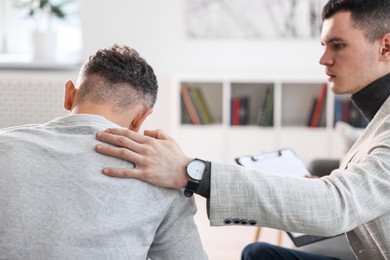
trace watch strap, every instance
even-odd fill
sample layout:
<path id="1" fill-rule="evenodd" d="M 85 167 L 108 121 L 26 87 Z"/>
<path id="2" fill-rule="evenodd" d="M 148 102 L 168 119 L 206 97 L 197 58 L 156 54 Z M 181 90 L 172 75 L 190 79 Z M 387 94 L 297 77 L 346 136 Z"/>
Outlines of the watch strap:
<path id="1" fill-rule="evenodd" d="M 196 191 L 199 185 L 199 183 L 194 181 L 195 180 L 189 179 L 186 188 L 185 186 L 184 195 L 187 197 L 191 197 L 195 191 Z"/>

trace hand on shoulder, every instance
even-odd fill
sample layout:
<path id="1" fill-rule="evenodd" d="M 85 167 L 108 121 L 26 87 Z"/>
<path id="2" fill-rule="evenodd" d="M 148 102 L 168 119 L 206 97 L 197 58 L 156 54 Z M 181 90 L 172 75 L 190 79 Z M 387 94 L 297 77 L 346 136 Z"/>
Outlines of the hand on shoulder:
<path id="1" fill-rule="evenodd" d="M 138 133 L 124 128 L 111 128 L 96 134 L 96 138 L 100 141 L 114 145 L 100 144 L 96 145 L 96 152 L 129 161 L 135 164 L 135 168 L 112 168 L 108 167 L 103 169 L 103 173 L 108 176 L 124 178 L 136 178 L 161 187 L 179 189 L 185 187 L 187 183 L 186 165 L 193 159 L 186 156 L 182 151 L 174 139 L 161 130 L 145 130 L 143 135 Z"/>

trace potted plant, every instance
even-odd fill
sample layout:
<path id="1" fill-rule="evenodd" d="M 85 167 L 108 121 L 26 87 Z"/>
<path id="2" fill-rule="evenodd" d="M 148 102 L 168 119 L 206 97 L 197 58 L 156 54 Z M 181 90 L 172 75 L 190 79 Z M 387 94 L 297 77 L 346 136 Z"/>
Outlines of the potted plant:
<path id="1" fill-rule="evenodd" d="M 26 12 L 27 16 L 34 20 L 34 28 L 31 34 L 33 60 L 38 61 L 51 61 L 55 60 L 57 49 L 57 34 L 56 30 L 53 26 L 53 19 L 66 19 L 66 14 L 63 8 L 67 4 L 73 0 L 14 0 L 15 6 L 20 9 Z"/>

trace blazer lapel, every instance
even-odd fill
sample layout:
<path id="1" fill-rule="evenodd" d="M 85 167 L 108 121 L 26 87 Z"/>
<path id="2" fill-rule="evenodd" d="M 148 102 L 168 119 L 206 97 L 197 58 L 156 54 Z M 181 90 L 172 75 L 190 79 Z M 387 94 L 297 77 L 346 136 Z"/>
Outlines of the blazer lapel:
<path id="1" fill-rule="evenodd" d="M 390 113 L 390 96 L 389 96 L 371 121 L 367 126 L 365 130 L 362 134 L 349 150 L 346 155 L 343 159 L 340 165 L 339 169 L 346 169 L 346 168 L 349 162 L 350 163 L 357 153 L 364 145 L 365 144 L 367 144 L 367 140 L 368 141 L 370 145 L 372 143 L 368 140 L 373 138 L 373 134 L 375 133 L 377 129 L 384 117 L 388 116 Z"/>

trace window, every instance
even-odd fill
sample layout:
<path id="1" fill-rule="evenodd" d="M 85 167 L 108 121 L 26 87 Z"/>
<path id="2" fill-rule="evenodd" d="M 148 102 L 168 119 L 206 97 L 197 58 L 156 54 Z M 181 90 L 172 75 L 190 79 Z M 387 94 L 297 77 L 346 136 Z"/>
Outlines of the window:
<path id="1" fill-rule="evenodd" d="M 33 35 L 37 30 L 44 31 L 49 25 L 55 33 L 55 39 L 54 43 L 56 47 L 52 62 L 64 62 L 77 63 L 80 59 L 82 46 L 81 27 L 78 0 L 69 1 L 62 7 L 65 14 L 65 18 L 61 19 L 54 17 L 46 16 L 35 12 L 33 17 L 28 15 L 28 8 L 18 8 L 16 5 L 17 0 L 0 0 L 0 62 L 6 59 L 16 61 L 34 61 Z M 64 0 L 49 0 L 50 3 L 57 4 Z M 23 2 L 39 2 L 39 0 L 19 0 Z M 49 47 L 54 44 L 48 44 Z"/>

